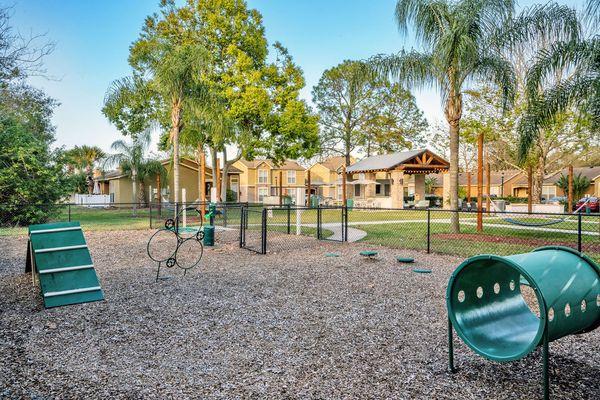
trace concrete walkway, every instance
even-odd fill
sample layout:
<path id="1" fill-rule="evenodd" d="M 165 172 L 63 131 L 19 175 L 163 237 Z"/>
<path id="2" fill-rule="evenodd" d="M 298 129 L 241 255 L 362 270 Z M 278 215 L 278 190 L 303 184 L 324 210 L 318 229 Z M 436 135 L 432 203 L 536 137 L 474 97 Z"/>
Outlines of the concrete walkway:
<path id="1" fill-rule="evenodd" d="M 329 240 L 342 241 L 342 229 L 341 224 L 337 223 L 338 224 L 330 223 L 321 224 L 323 228 L 332 232 L 334 234 L 326 238 Z M 356 228 L 349 227 L 347 229 L 347 242 L 355 242 L 360 240 L 367 236 L 367 232 Z M 316 227 L 316 223 L 314 226 Z"/>

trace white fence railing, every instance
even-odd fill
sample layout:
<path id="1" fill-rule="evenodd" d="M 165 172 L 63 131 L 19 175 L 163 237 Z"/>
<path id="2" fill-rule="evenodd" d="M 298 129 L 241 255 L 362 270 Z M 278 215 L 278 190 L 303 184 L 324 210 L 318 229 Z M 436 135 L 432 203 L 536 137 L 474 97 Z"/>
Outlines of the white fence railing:
<path id="1" fill-rule="evenodd" d="M 106 207 L 110 206 L 111 202 L 111 195 L 105 195 L 91 194 L 93 195 L 85 194 L 75 194 L 73 201 L 76 204 L 85 206 L 90 207 Z"/>

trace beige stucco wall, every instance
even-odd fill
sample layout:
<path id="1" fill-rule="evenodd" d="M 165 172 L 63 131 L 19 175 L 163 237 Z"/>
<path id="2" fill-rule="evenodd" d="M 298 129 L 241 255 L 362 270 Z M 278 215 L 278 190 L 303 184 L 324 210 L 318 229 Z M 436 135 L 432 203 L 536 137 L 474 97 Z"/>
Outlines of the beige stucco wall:
<path id="1" fill-rule="evenodd" d="M 267 188 L 267 195 L 271 195 L 273 188 L 279 188 L 280 184 L 279 180 L 282 176 L 282 186 L 284 194 L 291 193 L 294 188 L 305 187 L 306 171 L 298 170 L 295 171 L 296 178 L 294 183 L 288 183 L 288 179 L 287 170 L 281 170 L 281 176 L 279 169 L 273 168 L 267 163 L 261 163 L 255 168 L 249 168 L 243 163 L 238 161 L 233 165 L 241 171 L 240 178 L 240 202 L 258 202 L 259 188 Z M 267 170 L 268 174 L 267 183 L 258 183 L 258 170 Z"/>
<path id="2" fill-rule="evenodd" d="M 180 164 L 179 174 L 180 172 L 180 190 L 185 188 L 186 192 L 186 202 L 195 202 L 199 197 L 199 189 L 198 184 L 199 180 L 198 171 L 197 171 L 186 166 L 184 164 Z M 174 177 L 171 165 L 166 165 L 168 180 L 167 178 L 169 193 L 168 198 L 170 202 L 174 201 Z M 180 199 L 183 200 L 180 193 Z M 209 197 L 209 193 L 207 193 L 207 197 Z M 163 190 L 165 187 L 163 184 Z"/>
<path id="3" fill-rule="evenodd" d="M 126 177 L 115 179 L 109 180 L 109 194 L 113 194 L 114 198 L 114 203 L 130 203 L 134 202 L 132 182 L 130 178 Z"/>

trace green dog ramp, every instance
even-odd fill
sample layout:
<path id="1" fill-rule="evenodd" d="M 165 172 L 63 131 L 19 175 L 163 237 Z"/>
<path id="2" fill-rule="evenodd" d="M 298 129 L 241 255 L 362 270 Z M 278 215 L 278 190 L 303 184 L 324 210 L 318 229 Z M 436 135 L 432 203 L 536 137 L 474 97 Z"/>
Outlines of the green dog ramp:
<path id="1" fill-rule="evenodd" d="M 29 236 L 26 271 L 38 276 L 45 307 L 47 308 L 103 300 L 104 296 L 79 222 L 68 222 L 64 223 L 57 223 L 34 225 L 29 226 Z"/>

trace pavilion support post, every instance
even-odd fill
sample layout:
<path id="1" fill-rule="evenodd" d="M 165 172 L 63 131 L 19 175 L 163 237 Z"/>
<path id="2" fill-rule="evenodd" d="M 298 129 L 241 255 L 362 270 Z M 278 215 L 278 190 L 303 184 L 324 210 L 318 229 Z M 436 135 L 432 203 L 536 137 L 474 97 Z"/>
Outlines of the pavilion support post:
<path id="1" fill-rule="evenodd" d="M 568 167 L 568 192 L 567 194 L 568 198 L 567 213 L 569 213 L 572 211 L 574 199 L 573 196 L 573 186 L 574 176 L 573 167 L 571 163 Z"/>
<path id="2" fill-rule="evenodd" d="M 425 174 L 415 174 L 414 176 L 415 194 L 415 203 L 422 200 L 425 200 Z"/>
<path id="3" fill-rule="evenodd" d="M 531 165 L 528 168 L 527 178 L 528 182 L 528 213 L 532 213 L 533 203 L 533 169 Z"/>
<path id="4" fill-rule="evenodd" d="M 443 186 L 443 209 L 447 210 L 451 209 L 450 204 L 450 175 L 448 172 L 444 172 L 442 176 Z"/>
<path id="5" fill-rule="evenodd" d="M 487 193 L 486 202 L 486 211 L 487 215 L 490 215 L 491 201 L 491 176 L 490 165 L 489 160 L 486 164 L 486 195 Z"/>
<path id="6" fill-rule="evenodd" d="M 392 204 L 392 208 L 403 208 L 404 204 L 404 174 L 402 170 L 393 170 L 391 173 L 392 180 L 391 191 Z"/>
<path id="7" fill-rule="evenodd" d="M 477 231 L 482 233 L 483 229 L 483 195 L 483 148 L 484 137 L 482 132 L 478 136 L 478 158 L 477 181 Z"/>

